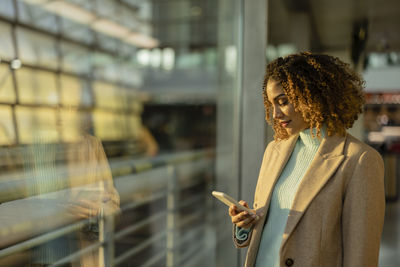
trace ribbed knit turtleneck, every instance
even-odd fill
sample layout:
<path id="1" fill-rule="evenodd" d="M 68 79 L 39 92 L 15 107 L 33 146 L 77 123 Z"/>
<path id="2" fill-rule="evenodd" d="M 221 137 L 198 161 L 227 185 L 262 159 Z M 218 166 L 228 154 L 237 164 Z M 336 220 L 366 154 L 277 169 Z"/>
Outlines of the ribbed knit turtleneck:
<path id="1" fill-rule="evenodd" d="M 293 151 L 285 167 L 274 188 L 271 200 L 267 219 L 263 231 L 256 262 L 256 267 L 279 267 L 279 251 L 289 212 L 298 187 L 304 175 L 315 155 L 320 145 L 320 139 L 312 137 L 309 128 L 300 133 Z M 326 132 L 322 129 L 322 136 Z"/>

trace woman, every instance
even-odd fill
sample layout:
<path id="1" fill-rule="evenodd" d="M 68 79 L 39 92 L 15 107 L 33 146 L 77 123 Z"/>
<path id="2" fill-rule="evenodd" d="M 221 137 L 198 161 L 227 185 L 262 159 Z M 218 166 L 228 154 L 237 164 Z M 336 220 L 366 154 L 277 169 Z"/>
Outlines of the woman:
<path id="1" fill-rule="evenodd" d="M 234 205 L 228 209 L 234 226 L 234 241 L 237 247 L 249 246 L 245 266 L 265 266 L 269 267 L 288 266 L 311 267 L 317 266 L 330 267 L 361 267 L 378 266 L 379 245 L 383 224 L 385 203 L 383 179 L 384 171 L 382 158 L 376 151 L 347 133 L 346 129 L 351 127 L 361 112 L 364 101 L 362 89 L 363 81 L 348 65 L 331 56 L 302 53 L 277 59 L 268 65 L 263 90 L 267 122 L 272 123 L 275 133 L 274 140 L 266 148 L 255 193 L 254 208 L 257 214 L 252 216 L 246 212 L 240 212 Z M 247 202 L 241 201 L 243 205 L 247 206 Z"/>

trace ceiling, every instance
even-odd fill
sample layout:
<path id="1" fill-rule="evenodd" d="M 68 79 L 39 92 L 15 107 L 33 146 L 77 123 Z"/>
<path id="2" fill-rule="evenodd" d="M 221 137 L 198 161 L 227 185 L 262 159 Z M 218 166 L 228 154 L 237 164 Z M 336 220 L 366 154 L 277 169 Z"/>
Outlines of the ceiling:
<path id="1" fill-rule="evenodd" d="M 269 0 L 269 26 L 268 33 L 269 43 L 276 45 L 283 43 L 289 43 L 299 41 L 299 35 L 304 34 L 309 36 L 309 49 L 314 51 L 323 52 L 332 52 L 344 50 L 350 50 L 354 44 L 354 32 L 360 36 L 360 29 L 353 31 L 358 22 L 366 21 L 367 26 L 366 35 L 361 35 L 366 37 L 365 52 L 400 52 L 400 0 L 394 0 L 284 0 Z"/>

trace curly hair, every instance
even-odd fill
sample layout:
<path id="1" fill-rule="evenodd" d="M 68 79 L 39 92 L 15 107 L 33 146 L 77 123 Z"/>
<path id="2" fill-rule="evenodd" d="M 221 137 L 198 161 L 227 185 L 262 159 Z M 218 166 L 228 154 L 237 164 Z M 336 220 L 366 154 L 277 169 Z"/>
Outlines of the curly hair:
<path id="1" fill-rule="evenodd" d="M 316 128 L 316 136 L 321 138 L 321 128 L 326 124 L 326 132 L 328 136 L 345 134 L 346 129 L 351 127 L 362 111 L 365 102 L 363 90 L 365 84 L 361 77 L 346 64 L 337 58 L 328 55 L 318 54 L 312 54 L 308 52 L 303 52 L 298 54 L 293 54 L 283 58 L 279 57 L 267 65 L 266 74 L 264 78 L 263 90 L 264 104 L 266 112 L 266 119 L 269 124 L 273 124 L 275 134 L 274 138 L 277 140 L 287 139 L 289 137 L 285 129 L 275 120 L 271 119 L 272 104 L 268 101 L 266 89 L 267 83 L 271 79 L 280 83 L 291 104 L 293 104 L 295 111 L 301 113 L 305 122 L 309 125 L 310 129 Z M 311 132 L 314 138 L 314 131 Z"/>

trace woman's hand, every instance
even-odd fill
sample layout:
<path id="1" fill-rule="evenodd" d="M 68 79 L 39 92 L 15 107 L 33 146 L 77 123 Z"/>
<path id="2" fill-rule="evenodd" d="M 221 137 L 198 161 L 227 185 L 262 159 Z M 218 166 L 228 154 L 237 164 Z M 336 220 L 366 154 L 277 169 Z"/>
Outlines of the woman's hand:
<path id="1" fill-rule="evenodd" d="M 100 215 L 100 206 L 98 202 L 99 201 L 95 201 L 88 199 L 76 199 L 78 200 L 70 201 L 67 205 L 67 210 L 69 214 L 75 217 L 82 219 L 86 219 L 98 216 Z"/>
<path id="2" fill-rule="evenodd" d="M 255 225 L 258 221 L 260 217 L 260 215 L 254 214 L 250 214 L 246 211 L 241 211 L 234 205 L 233 205 L 229 207 L 229 214 L 231 218 L 232 223 L 241 228 L 248 229 Z M 244 201 L 242 199 L 239 203 L 244 206 L 248 208 L 249 208 L 248 204 Z M 254 213 L 256 213 L 255 209 L 254 211 L 253 209 Z"/>

